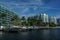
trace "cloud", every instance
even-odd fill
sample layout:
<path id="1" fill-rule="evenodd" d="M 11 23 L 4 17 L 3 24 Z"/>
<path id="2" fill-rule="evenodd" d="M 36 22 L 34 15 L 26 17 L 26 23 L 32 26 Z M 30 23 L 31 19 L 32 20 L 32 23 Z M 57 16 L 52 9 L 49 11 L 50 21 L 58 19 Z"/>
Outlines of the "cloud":
<path id="1" fill-rule="evenodd" d="M 25 2 L 21 2 L 21 3 L 20 2 L 16 2 L 16 0 L 15 1 L 11 1 L 9 2 L 9 1 L 7 2 L 7 0 L 6 1 L 0 1 L 0 4 L 4 5 L 11 8 L 17 7 L 16 8 L 25 8 L 25 7 L 32 7 L 33 6 L 33 7 L 42 4 L 42 1 L 41 0 L 33 0 L 33 1 L 29 2 L 26 0 L 27 2 L 25 3 Z M 17 1 L 19 1 L 19 0 L 17 0 Z M 25 0 L 22 0 L 25 1 Z M 21 1 L 21 0 L 20 0 Z"/>
<path id="2" fill-rule="evenodd" d="M 53 11 L 57 12 L 55 11 L 60 10 L 60 8 L 54 8 L 53 6 L 49 6 L 49 4 L 52 5 L 53 1 L 52 4 L 50 0 L 50 2 L 47 0 L 46 1 L 42 0 L 5 0 L 7 1 L 3 0 L 0 0 L 0 4 L 4 5 L 8 8 L 15 11 L 20 14 L 23 15 L 30 15 L 34 14 L 32 15 L 42 12 L 46 12 L 51 11 L 49 12 Z"/>
<path id="3" fill-rule="evenodd" d="M 29 5 L 34 4 L 38 5 L 39 4 L 43 4 L 42 0 L 19 0 L 21 1 L 17 0 L 14 0 L 10 1 L 1 1 L 1 3 L 3 3 L 8 4 L 6 3 L 13 5 L 11 4 L 16 5 L 14 4 L 19 5 Z"/>

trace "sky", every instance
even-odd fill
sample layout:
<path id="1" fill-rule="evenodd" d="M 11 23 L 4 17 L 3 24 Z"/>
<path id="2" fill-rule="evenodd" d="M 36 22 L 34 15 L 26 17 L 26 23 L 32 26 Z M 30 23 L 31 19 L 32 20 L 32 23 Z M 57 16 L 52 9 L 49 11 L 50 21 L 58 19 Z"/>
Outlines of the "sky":
<path id="1" fill-rule="evenodd" d="M 60 0 L 0 0 L 0 5 L 2 5 L 9 9 L 10 10 L 11 10 L 17 13 L 17 15 L 21 16 L 19 17 L 23 16 L 27 17 L 30 16 L 39 15 L 41 13 L 45 13 L 49 15 L 50 16 L 55 16 L 59 18 L 60 16 Z"/>

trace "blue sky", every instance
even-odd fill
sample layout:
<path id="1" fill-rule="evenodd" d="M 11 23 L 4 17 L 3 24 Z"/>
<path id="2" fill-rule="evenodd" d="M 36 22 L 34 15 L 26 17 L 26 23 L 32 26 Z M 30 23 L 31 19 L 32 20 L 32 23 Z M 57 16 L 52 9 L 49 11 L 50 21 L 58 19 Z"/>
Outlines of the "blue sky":
<path id="1" fill-rule="evenodd" d="M 26 16 L 26 17 L 40 14 L 41 13 L 45 13 L 49 15 L 49 16 L 53 16 L 60 17 L 60 0 L 0 0 L 0 5 L 3 5 L 9 9 L 16 12 L 19 16 Z"/>

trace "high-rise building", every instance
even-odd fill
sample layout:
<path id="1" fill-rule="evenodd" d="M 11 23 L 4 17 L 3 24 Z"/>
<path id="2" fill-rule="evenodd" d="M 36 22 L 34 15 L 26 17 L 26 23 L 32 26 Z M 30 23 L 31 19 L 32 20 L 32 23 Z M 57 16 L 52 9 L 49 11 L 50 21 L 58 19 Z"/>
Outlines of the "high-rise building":
<path id="1" fill-rule="evenodd" d="M 49 22 L 52 23 L 57 24 L 57 20 L 55 16 L 51 16 L 50 18 L 49 16 Z"/>
<path id="2" fill-rule="evenodd" d="M 13 16 L 17 14 L 6 8 L 3 6 L 0 5 L 0 14 L 3 14 L 3 16 L 4 16 L 4 14 L 6 14 L 6 17 L 1 17 L 1 15 L 0 15 L 0 27 L 1 25 L 8 25 L 10 21 L 11 22 L 11 19 Z M 5 13 L 3 14 L 3 13 Z"/>
<path id="3" fill-rule="evenodd" d="M 48 17 L 48 15 L 46 14 L 40 14 L 40 18 L 41 18 L 43 22 L 47 22 L 48 23 L 49 22 Z"/>

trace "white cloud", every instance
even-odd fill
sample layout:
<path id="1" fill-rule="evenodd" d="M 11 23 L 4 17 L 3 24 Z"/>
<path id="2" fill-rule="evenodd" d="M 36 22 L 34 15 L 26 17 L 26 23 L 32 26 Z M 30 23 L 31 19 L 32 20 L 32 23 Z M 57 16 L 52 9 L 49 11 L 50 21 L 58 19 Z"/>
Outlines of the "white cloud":
<path id="1" fill-rule="evenodd" d="M 30 2 L 18 2 L 14 1 L 8 2 L 0 2 L 0 4 L 3 4 L 10 7 L 10 9 L 15 9 L 15 8 L 23 9 L 23 11 L 21 13 L 29 12 L 29 8 L 34 8 L 32 9 L 37 10 L 39 9 L 37 8 L 42 9 L 45 11 L 51 9 L 60 9 L 60 8 L 54 8 L 50 6 L 41 6 L 44 5 L 43 1 L 41 0 L 34 0 Z M 39 6 L 39 7 L 38 8 L 38 6 Z M 17 9 L 17 10 L 18 10 L 19 9 Z"/>

